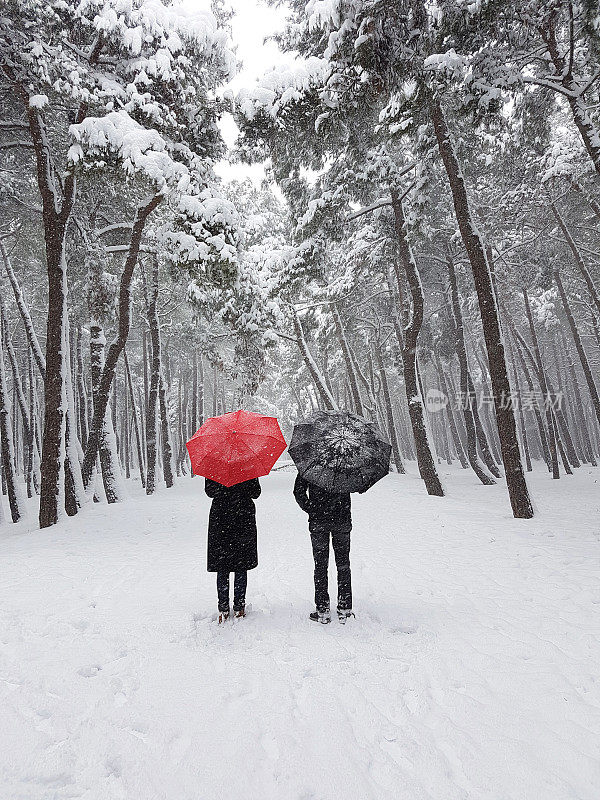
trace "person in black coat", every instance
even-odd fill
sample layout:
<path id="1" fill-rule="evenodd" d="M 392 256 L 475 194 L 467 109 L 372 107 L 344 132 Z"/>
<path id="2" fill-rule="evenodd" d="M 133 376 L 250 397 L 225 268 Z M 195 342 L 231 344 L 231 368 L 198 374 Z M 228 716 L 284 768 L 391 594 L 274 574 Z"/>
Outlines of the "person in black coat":
<path id="1" fill-rule="evenodd" d="M 294 495 L 298 505 L 309 515 L 309 524 L 315 568 L 314 573 L 316 611 L 309 615 L 312 620 L 327 623 L 331 620 L 328 583 L 329 542 L 332 541 L 337 569 L 338 595 L 337 611 L 340 622 L 345 622 L 349 616 L 353 616 L 350 559 L 350 535 L 352 527 L 350 494 L 340 494 L 327 491 L 309 482 L 298 474 L 294 487 Z"/>
<path id="2" fill-rule="evenodd" d="M 229 574 L 235 572 L 233 609 L 236 617 L 245 617 L 245 601 L 247 582 L 247 571 L 258 566 L 257 535 L 254 500 L 262 493 L 258 479 L 250 480 L 228 487 L 206 478 L 205 491 L 212 501 L 209 517 L 207 558 L 207 571 L 217 573 L 217 584 L 219 623 L 229 618 Z"/>

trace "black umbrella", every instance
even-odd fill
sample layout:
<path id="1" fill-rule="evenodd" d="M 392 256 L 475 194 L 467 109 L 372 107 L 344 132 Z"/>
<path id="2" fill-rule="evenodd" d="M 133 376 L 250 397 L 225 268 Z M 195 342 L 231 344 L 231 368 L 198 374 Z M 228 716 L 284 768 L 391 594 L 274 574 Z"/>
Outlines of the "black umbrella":
<path id="1" fill-rule="evenodd" d="M 343 411 L 318 411 L 295 426 L 288 451 L 298 469 L 299 474 L 308 481 L 328 491 L 340 493 L 364 492 L 389 472 L 391 447 L 376 424 L 356 415 Z"/>

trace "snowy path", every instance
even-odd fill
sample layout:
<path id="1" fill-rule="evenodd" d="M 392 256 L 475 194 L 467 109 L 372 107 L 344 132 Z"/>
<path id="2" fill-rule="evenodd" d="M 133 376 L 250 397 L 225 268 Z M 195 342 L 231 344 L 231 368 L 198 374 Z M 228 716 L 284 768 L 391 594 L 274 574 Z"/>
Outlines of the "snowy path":
<path id="1" fill-rule="evenodd" d="M 211 619 L 215 606 L 214 576 L 205 573 L 205 535 L 208 506 L 200 481 L 182 480 L 176 489 L 149 500 L 136 496 L 121 507 L 93 508 L 49 531 L 35 531 L 33 523 L 0 528 L 0 723 L 4 733 L 0 757 L 1 800 L 338 800 L 462 800 L 597 800 L 600 796 L 600 471 L 583 469 L 556 484 L 540 471 L 531 480 L 540 513 L 532 522 L 511 519 L 504 487 L 477 487 L 469 474 L 452 471 L 446 479 L 449 498 L 427 498 L 416 477 L 391 476 L 354 501 L 353 578 L 357 619 L 344 626 L 310 623 L 312 564 L 305 518 L 291 498 L 293 474 L 279 472 L 264 480 L 258 507 L 260 567 L 249 575 L 248 601 L 254 606 L 248 619 L 220 628 Z"/>

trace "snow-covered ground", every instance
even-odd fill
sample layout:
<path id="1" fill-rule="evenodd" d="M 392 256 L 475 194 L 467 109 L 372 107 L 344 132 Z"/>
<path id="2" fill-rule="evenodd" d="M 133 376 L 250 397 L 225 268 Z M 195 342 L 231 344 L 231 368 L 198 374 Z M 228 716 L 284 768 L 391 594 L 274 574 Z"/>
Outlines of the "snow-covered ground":
<path id="1" fill-rule="evenodd" d="M 215 577 L 204 572 L 208 503 L 201 480 L 183 479 L 175 489 L 146 500 L 133 486 L 128 503 L 110 507 L 96 506 L 50 530 L 36 531 L 34 521 L 0 528 L 0 799 L 5 800 L 376 800 L 459 800 L 598 800 L 600 796 L 600 471 L 584 469 L 556 484 L 542 470 L 530 477 L 539 515 L 532 521 L 512 520 L 504 487 L 479 487 L 471 474 L 455 470 L 446 475 L 448 498 L 428 498 L 416 476 L 389 476 L 366 495 L 355 497 L 352 559 L 356 620 L 324 626 L 310 622 L 312 563 L 306 520 L 291 496 L 294 473 L 281 471 L 264 480 L 258 508 L 260 566 L 249 575 L 248 601 L 254 605 L 249 618 L 220 628 L 215 622 Z"/>

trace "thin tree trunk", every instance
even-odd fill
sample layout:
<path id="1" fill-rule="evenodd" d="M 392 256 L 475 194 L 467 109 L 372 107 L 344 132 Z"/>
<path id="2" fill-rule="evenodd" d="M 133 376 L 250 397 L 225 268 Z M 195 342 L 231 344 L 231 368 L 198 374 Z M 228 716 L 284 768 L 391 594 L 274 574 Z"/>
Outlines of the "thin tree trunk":
<path id="1" fill-rule="evenodd" d="M 600 398 L 598 392 L 578 329 L 558 270 L 555 270 L 554 276 L 568 321 L 586 380 L 597 420 L 600 426 Z"/>
<path id="2" fill-rule="evenodd" d="M 345 365 L 355 413 L 364 417 L 364 411 L 349 345 L 347 341 L 343 323 L 337 306 L 334 302 L 331 306 L 332 314 Z"/>
<path id="3" fill-rule="evenodd" d="M 534 325 L 528 296 L 526 288 L 522 286 L 522 291 L 526 315 L 528 322 L 533 350 L 537 367 L 538 378 L 544 399 L 545 405 L 547 428 L 547 438 L 549 447 L 552 469 L 552 473 L 553 479 L 558 479 L 560 476 L 556 443 L 553 422 L 551 399 L 549 392 L 544 368 L 542 363 L 538 340 Z"/>
<path id="4" fill-rule="evenodd" d="M 123 499 L 120 490 L 120 470 L 116 450 L 116 439 L 113 427 L 111 415 L 105 405 L 104 416 L 100 439 L 99 457 L 104 490 L 107 502 L 112 504 Z M 94 411 L 95 416 L 103 372 L 104 372 L 106 340 L 102 326 L 95 319 L 90 322 L 90 365 L 92 380 Z"/>
<path id="5" fill-rule="evenodd" d="M 490 449 L 489 441 L 480 416 L 476 393 L 470 370 L 467 368 L 467 382 L 470 401 L 470 407 L 474 422 L 476 437 L 476 441 L 479 447 L 481 459 L 486 467 L 495 478 L 500 478 L 501 474 Z M 482 386 L 483 395 L 487 397 L 486 387 Z"/>
<path id="6" fill-rule="evenodd" d="M 41 376 L 45 379 L 46 364 L 33 324 L 32 320 L 19 283 L 14 272 L 10 258 L 2 239 L 0 239 L 0 252 L 3 258 L 6 273 L 11 284 L 15 298 L 16 304 L 22 320 L 29 345 L 31 349 Z"/>
<path id="7" fill-rule="evenodd" d="M 402 460 L 396 430 L 388 382 L 382 355 L 380 343 L 377 339 L 373 344 L 373 349 L 375 356 L 383 393 L 385 412 L 394 462 L 398 473 L 405 474 L 406 471 Z"/>
<path id="8" fill-rule="evenodd" d="M 173 471 L 173 465 L 171 437 L 166 394 L 166 387 L 161 374 L 159 377 L 159 403 L 161 427 L 162 461 L 163 459 L 163 477 L 167 488 L 171 488 L 174 484 Z"/>
<path id="9" fill-rule="evenodd" d="M 198 414 L 196 422 L 198 427 L 199 427 L 203 424 L 205 415 L 205 380 L 203 360 L 202 353 L 199 359 L 198 368 L 199 366 L 198 379 Z"/>
<path id="10" fill-rule="evenodd" d="M 462 313 L 460 307 L 456 274 L 453 260 L 448 256 L 446 260 L 448 268 L 451 299 L 451 309 L 454 323 L 455 343 L 460 371 L 460 392 L 462 396 L 462 407 L 467 439 L 467 458 L 474 472 L 484 485 L 493 485 L 496 481 L 486 473 L 479 459 L 477 451 L 477 434 L 474 413 L 474 391 L 468 368 Z"/>
<path id="11" fill-rule="evenodd" d="M 145 489 L 145 469 L 143 455 L 143 443 L 139 423 L 135 400 L 132 378 L 127 353 L 124 348 L 123 354 L 127 387 L 129 392 L 129 397 L 132 415 L 134 432 L 136 443 L 136 448 L 138 464 L 140 475 L 141 484 Z"/>
<path id="12" fill-rule="evenodd" d="M 82 326 L 80 323 L 77 328 L 76 355 L 77 353 L 77 375 L 76 379 L 78 400 L 79 423 L 80 439 L 84 451 L 87 445 L 88 428 L 87 423 L 88 417 L 86 392 L 85 387 L 82 346 Z"/>
<path id="13" fill-rule="evenodd" d="M 23 516 L 24 508 L 22 500 L 20 496 L 15 469 L 14 448 L 11 427 L 11 417 L 4 361 L 3 348 L 0 346 L 0 435 L 3 473 L 5 478 L 12 521 L 17 522 Z"/>
<path id="14" fill-rule="evenodd" d="M 134 222 L 127 257 L 120 284 L 118 334 L 117 338 L 110 346 L 100 381 L 94 406 L 94 412 L 82 469 L 84 484 L 87 488 L 90 481 L 100 444 L 105 414 L 109 399 L 110 388 L 113 380 L 118 359 L 126 343 L 130 328 L 131 312 L 131 283 L 145 224 L 149 215 L 161 202 L 163 196 L 157 194 L 146 204 L 138 208 Z"/>
<path id="15" fill-rule="evenodd" d="M 521 388 L 519 382 L 514 349 L 509 342 L 509 347 L 511 359 L 512 371 L 512 380 L 516 394 L 516 400 L 519 416 L 522 446 L 526 464 L 526 471 L 531 473 L 532 467 L 523 408 Z M 513 402 L 512 396 L 510 401 Z"/>
<path id="16" fill-rule="evenodd" d="M 564 330 L 561 328 L 561 336 L 563 344 L 563 351 L 567 360 L 567 365 L 575 398 L 574 406 L 578 421 L 578 425 L 580 430 L 584 445 L 584 450 L 587 459 L 592 466 L 597 466 L 597 462 L 595 457 L 590 435 L 584 413 L 583 408 L 583 402 L 578 378 L 576 372 L 571 353 Z"/>
<path id="17" fill-rule="evenodd" d="M 504 310 L 504 315 L 515 346 L 515 350 L 518 355 L 522 370 L 526 380 L 529 393 L 533 397 L 535 393 L 532 374 L 527 364 L 525 357 L 526 354 L 533 371 L 537 379 L 537 367 L 534 356 L 530 351 L 524 339 L 517 329 L 511 316 L 505 307 Z M 538 429 L 539 436 L 544 458 L 549 472 L 553 470 L 550 455 L 550 451 L 546 431 L 539 408 L 534 404 L 533 409 Z"/>
<path id="18" fill-rule="evenodd" d="M 302 355 L 305 365 L 313 381 L 313 383 L 326 409 L 331 410 L 336 409 L 336 403 L 326 384 L 324 379 L 308 347 L 296 310 L 292 308 L 292 318 L 296 340 L 298 346 Z"/>
<path id="19" fill-rule="evenodd" d="M 195 348 L 193 352 L 192 372 L 193 370 L 192 379 L 192 391 L 191 414 L 191 434 L 193 435 L 198 428 L 198 394 L 199 390 L 198 377 L 198 360 L 197 351 Z"/>
<path id="20" fill-rule="evenodd" d="M 400 334 L 399 345 L 402 349 L 403 371 L 408 405 L 415 444 L 420 475 L 425 484 L 428 494 L 436 496 L 444 496 L 443 488 L 437 472 L 427 433 L 423 402 L 418 386 L 416 357 L 418 336 L 423 323 L 424 304 L 422 287 L 418 270 L 409 244 L 402 203 L 396 189 L 391 191 L 392 206 L 394 214 L 396 236 L 400 255 L 412 297 L 412 313 L 409 321 L 404 330 L 404 336 Z M 397 336 L 399 332 L 399 324 L 396 318 Z"/>
<path id="21" fill-rule="evenodd" d="M 30 349 L 28 348 L 27 360 L 28 380 L 28 393 L 30 428 L 29 437 L 27 444 L 27 474 L 26 478 L 27 494 L 28 498 L 32 497 L 35 491 L 35 463 L 34 459 L 35 441 L 34 429 L 35 423 L 35 400 L 34 387 L 33 364 L 33 357 Z"/>
<path id="22" fill-rule="evenodd" d="M 130 457 L 129 446 L 130 442 L 129 425 L 129 408 L 127 384 L 126 368 L 124 364 L 123 370 L 124 374 L 123 387 L 123 407 L 121 432 L 122 452 L 124 463 L 126 480 L 130 478 Z"/>
<path id="23" fill-rule="evenodd" d="M 81 461 L 83 454 L 77 435 L 77 427 L 71 365 L 71 358 L 66 358 L 65 363 L 64 385 L 65 401 L 65 460 L 64 464 L 65 484 L 65 510 L 69 516 L 74 516 L 85 503 L 85 492 L 81 472 Z M 64 346 L 65 352 L 70 354 L 72 350 L 70 339 L 70 326 L 67 321 L 64 327 L 64 333 L 65 341 Z"/>
<path id="24" fill-rule="evenodd" d="M 551 208 L 568 245 L 573 254 L 575 262 L 580 272 L 586 283 L 587 287 L 599 315 L 600 313 L 600 295 L 593 281 L 584 259 L 580 252 L 555 204 L 553 203 Z"/>
<path id="25" fill-rule="evenodd" d="M 449 390 L 437 353 L 434 352 L 433 358 L 437 372 L 441 390 L 446 396 L 448 400 L 445 408 L 457 458 L 460 462 L 463 469 L 469 468 L 469 463 L 465 454 L 459 435 L 452 405 L 452 399 Z"/>
<path id="26" fill-rule="evenodd" d="M 217 364 L 215 361 L 213 368 L 213 380 L 212 403 L 212 416 L 215 417 L 217 416 L 218 408 L 218 373 Z"/>

